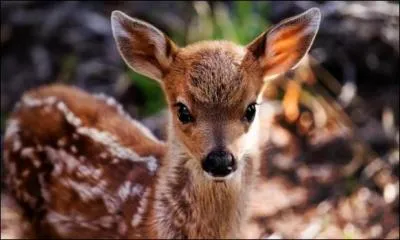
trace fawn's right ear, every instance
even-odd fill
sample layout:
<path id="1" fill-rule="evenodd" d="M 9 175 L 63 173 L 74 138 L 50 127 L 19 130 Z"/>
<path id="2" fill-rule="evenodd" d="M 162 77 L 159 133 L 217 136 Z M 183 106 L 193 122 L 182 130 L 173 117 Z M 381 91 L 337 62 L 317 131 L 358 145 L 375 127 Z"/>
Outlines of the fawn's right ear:
<path id="1" fill-rule="evenodd" d="M 312 8 L 300 14 L 284 20 L 267 30 L 248 45 L 247 47 L 260 62 L 264 72 L 264 77 L 269 76 L 273 76 L 280 74 L 297 67 L 300 62 L 308 52 L 318 31 L 321 18 L 321 14 L 318 8 Z"/>
<path id="2" fill-rule="evenodd" d="M 158 29 L 150 24 L 134 18 L 132 18 L 120 11 L 113 11 L 111 15 L 111 22 L 113 35 L 117 45 L 117 47 L 123 59 L 130 68 L 139 73 L 161 82 L 171 63 L 174 55 L 178 48 L 173 42 Z"/>

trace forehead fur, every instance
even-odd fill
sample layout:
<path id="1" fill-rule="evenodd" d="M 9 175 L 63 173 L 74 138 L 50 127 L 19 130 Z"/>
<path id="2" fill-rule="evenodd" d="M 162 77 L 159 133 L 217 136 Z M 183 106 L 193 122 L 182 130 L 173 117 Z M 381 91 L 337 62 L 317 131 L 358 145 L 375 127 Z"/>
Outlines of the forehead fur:
<path id="1" fill-rule="evenodd" d="M 180 57 L 186 64 L 185 75 L 188 93 L 192 99 L 201 103 L 214 104 L 233 104 L 240 99 L 244 83 L 241 68 L 243 58 L 246 52 L 244 48 L 236 44 L 225 41 L 206 41 L 190 45 L 184 49 Z"/>

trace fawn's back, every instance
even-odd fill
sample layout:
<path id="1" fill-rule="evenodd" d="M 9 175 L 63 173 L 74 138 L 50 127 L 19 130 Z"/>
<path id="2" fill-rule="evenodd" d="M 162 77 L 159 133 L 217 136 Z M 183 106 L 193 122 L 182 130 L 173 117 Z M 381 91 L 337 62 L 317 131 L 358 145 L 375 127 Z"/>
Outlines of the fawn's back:
<path id="1" fill-rule="evenodd" d="M 164 144 L 155 139 L 151 133 L 136 121 L 131 119 L 114 100 L 103 95 L 92 96 L 76 88 L 54 85 L 33 90 L 25 94 L 10 118 L 5 140 L 5 164 L 8 169 L 7 182 L 9 187 L 18 199 L 22 201 L 31 216 L 36 217 L 35 227 L 39 229 L 50 228 L 45 231 L 52 235 L 67 237 L 107 237 L 118 236 L 123 237 L 135 226 L 139 226 L 145 213 L 147 198 L 151 198 L 154 176 L 165 150 Z"/>

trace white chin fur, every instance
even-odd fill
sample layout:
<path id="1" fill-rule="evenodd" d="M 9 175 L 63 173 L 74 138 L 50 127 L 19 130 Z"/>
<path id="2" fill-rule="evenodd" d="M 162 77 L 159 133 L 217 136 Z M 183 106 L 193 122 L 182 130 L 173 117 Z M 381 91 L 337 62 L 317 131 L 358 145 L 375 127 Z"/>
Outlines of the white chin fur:
<path id="1" fill-rule="evenodd" d="M 237 171 L 237 170 L 231 173 L 226 176 L 222 177 L 215 177 L 204 171 L 203 171 L 205 176 L 207 177 L 205 178 L 211 179 L 209 180 L 220 181 L 225 181 L 231 179 L 233 176 Z"/>

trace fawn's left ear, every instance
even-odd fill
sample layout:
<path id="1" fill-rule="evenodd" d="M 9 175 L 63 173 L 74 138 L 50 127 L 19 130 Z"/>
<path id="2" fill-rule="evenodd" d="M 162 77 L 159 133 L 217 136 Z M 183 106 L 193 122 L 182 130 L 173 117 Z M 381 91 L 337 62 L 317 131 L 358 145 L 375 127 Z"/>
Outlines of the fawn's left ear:
<path id="1" fill-rule="evenodd" d="M 274 26 L 266 31 L 249 44 L 247 46 L 248 50 L 259 60 L 261 65 L 264 69 L 264 76 L 271 76 L 285 72 L 291 69 L 296 68 L 299 63 L 308 52 L 318 31 L 321 18 L 321 14 L 319 8 L 311 8 L 303 13 L 293 17 L 284 20 Z"/>

